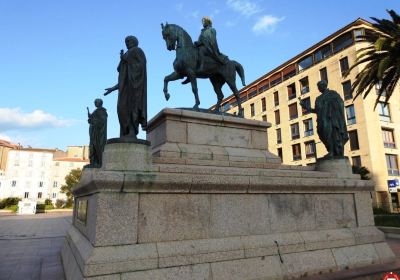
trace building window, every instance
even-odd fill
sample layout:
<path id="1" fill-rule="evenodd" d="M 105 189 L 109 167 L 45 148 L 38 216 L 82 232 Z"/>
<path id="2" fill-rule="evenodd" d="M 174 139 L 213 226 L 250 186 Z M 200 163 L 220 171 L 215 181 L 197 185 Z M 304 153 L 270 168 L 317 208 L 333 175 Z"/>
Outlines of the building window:
<path id="1" fill-rule="evenodd" d="M 352 158 L 351 156 L 352 162 L 352 166 L 360 167 L 362 166 L 361 161 L 361 157 L 359 156 L 353 156 Z"/>
<path id="2" fill-rule="evenodd" d="M 298 70 L 299 72 L 312 66 L 313 64 L 313 59 L 311 55 L 307 57 L 298 62 Z"/>
<path id="3" fill-rule="evenodd" d="M 309 84 L 308 77 L 306 77 L 302 79 L 298 82 L 300 82 L 300 86 L 301 94 L 304 94 L 309 92 Z"/>
<path id="4" fill-rule="evenodd" d="M 282 143 L 281 134 L 281 129 L 279 128 L 280 129 L 276 129 L 277 144 L 278 144 Z"/>
<path id="5" fill-rule="evenodd" d="M 299 131 L 299 123 L 295 123 L 290 125 L 291 129 L 291 136 L 292 140 L 300 138 Z"/>
<path id="6" fill-rule="evenodd" d="M 349 69 L 349 65 L 348 58 L 347 56 L 341 59 L 340 60 L 340 66 L 342 77 L 346 74 Z"/>
<path id="7" fill-rule="evenodd" d="M 397 156 L 398 155 L 389 154 L 385 154 L 387 166 L 388 171 L 388 175 L 395 176 L 399 175 L 398 165 Z"/>
<path id="8" fill-rule="evenodd" d="M 262 107 L 262 112 L 265 112 L 266 110 L 266 99 L 264 98 L 261 99 Z"/>
<path id="9" fill-rule="evenodd" d="M 293 158 L 294 162 L 296 160 L 301 160 L 301 147 L 299 142 L 298 144 L 296 144 L 292 145 L 292 150 Z"/>
<path id="10" fill-rule="evenodd" d="M 394 139 L 393 130 L 384 128 L 382 128 L 382 135 L 385 149 L 386 148 L 394 148 L 396 147 Z"/>
<path id="11" fill-rule="evenodd" d="M 40 181 L 39 183 L 39 187 L 43 187 L 43 181 Z"/>
<path id="12" fill-rule="evenodd" d="M 380 80 L 375 86 L 376 94 L 379 95 L 379 90 L 380 92 L 382 82 Z M 381 96 L 386 96 L 386 92 L 387 91 L 383 90 Z"/>
<path id="13" fill-rule="evenodd" d="M 54 188 L 58 187 L 58 182 L 56 181 L 53 182 L 53 186 Z"/>
<path id="14" fill-rule="evenodd" d="M 355 29 L 354 31 L 354 35 L 355 41 L 361 41 L 364 40 L 360 37 L 364 34 L 364 30 L 362 29 Z"/>
<path id="15" fill-rule="evenodd" d="M 13 187 L 16 187 L 17 183 L 16 180 L 13 180 L 11 183 L 12 188 Z"/>
<path id="16" fill-rule="evenodd" d="M 290 120 L 294 119 L 298 117 L 298 114 L 297 103 L 292 103 L 294 104 L 289 105 L 289 118 Z"/>
<path id="17" fill-rule="evenodd" d="M 296 90 L 294 82 L 292 85 L 291 83 L 288 87 L 287 85 L 288 99 L 289 100 L 296 98 Z"/>
<path id="18" fill-rule="evenodd" d="M 38 199 L 41 199 L 42 197 L 42 192 L 38 192 Z"/>
<path id="19" fill-rule="evenodd" d="M 354 105 L 350 105 L 345 107 L 346 111 L 347 123 L 347 125 L 351 125 L 356 123 L 356 119 Z"/>
<path id="20" fill-rule="evenodd" d="M 33 166 L 33 162 L 34 161 L 30 160 L 28 162 L 28 167 L 32 167 Z"/>
<path id="21" fill-rule="evenodd" d="M 278 125 L 280 124 L 280 115 L 279 110 L 277 110 L 273 113 L 275 113 L 275 124 Z"/>
<path id="22" fill-rule="evenodd" d="M 56 161 L 55 166 L 59 166 L 59 162 L 57 162 Z M 225 103 L 228 104 L 230 103 Z M 224 106 L 225 106 L 225 105 L 224 104 Z"/>
<path id="23" fill-rule="evenodd" d="M 349 132 L 350 148 L 352 151 L 357 150 L 359 149 L 359 145 L 358 136 L 357 130 L 352 130 L 354 131 L 349 131 Z"/>
<path id="24" fill-rule="evenodd" d="M 304 137 L 313 135 L 313 122 L 312 118 L 308 119 L 303 121 L 304 129 Z"/>
<path id="25" fill-rule="evenodd" d="M 278 148 L 277 150 L 279 158 L 280 156 L 281 162 L 283 159 L 283 155 L 282 148 Z"/>
<path id="26" fill-rule="evenodd" d="M 378 102 L 378 107 L 377 105 L 379 112 L 380 120 L 385 122 L 389 122 L 391 121 L 389 107 L 388 109 L 388 105 L 384 105 L 386 104 L 382 102 Z"/>
<path id="27" fill-rule="evenodd" d="M 335 53 L 340 51 L 349 46 L 353 43 L 353 39 L 351 31 L 346 33 L 340 36 L 333 41 L 333 52 Z"/>
<path id="28" fill-rule="evenodd" d="M 262 115 L 262 120 L 265 122 L 267 122 L 267 116 L 266 115 Z"/>
<path id="29" fill-rule="evenodd" d="M 57 193 L 52 193 L 52 198 L 56 198 L 57 197 Z"/>
<path id="30" fill-rule="evenodd" d="M 306 158 L 311 158 L 316 157 L 316 150 L 315 141 L 307 141 L 309 142 L 305 142 L 305 146 Z"/>
<path id="31" fill-rule="evenodd" d="M 314 53 L 314 55 L 315 63 L 316 63 L 323 60 L 331 55 L 332 53 L 331 45 L 329 44 L 322 47 Z"/>
<path id="32" fill-rule="evenodd" d="M 19 159 L 16 159 L 14 163 L 14 166 L 19 166 Z"/>
<path id="33" fill-rule="evenodd" d="M 29 198 L 29 192 L 25 192 L 24 194 L 24 198 Z"/>
<path id="34" fill-rule="evenodd" d="M 347 82 L 342 83 L 342 87 L 345 101 L 346 100 L 348 100 L 353 98 L 351 90 L 351 82 L 349 81 L 345 81 Z"/>
<path id="35" fill-rule="evenodd" d="M 302 99 L 302 102 L 303 100 L 305 106 L 303 107 L 302 105 L 302 114 L 305 115 L 309 114 L 310 112 L 311 104 L 310 97 L 307 98 Z"/>
<path id="36" fill-rule="evenodd" d="M 320 74 L 320 79 L 323 80 L 324 80 L 328 82 L 328 79 L 327 68 L 325 67 L 319 70 Z"/>
<path id="37" fill-rule="evenodd" d="M 251 105 L 250 103 L 250 112 L 252 117 L 255 116 L 255 107 L 253 102 Z"/>
<path id="38" fill-rule="evenodd" d="M 274 106 L 278 106 L 279 104 L 279 98 L 278 91 L 277 91 L 273 93 L 274 99 Z"/>

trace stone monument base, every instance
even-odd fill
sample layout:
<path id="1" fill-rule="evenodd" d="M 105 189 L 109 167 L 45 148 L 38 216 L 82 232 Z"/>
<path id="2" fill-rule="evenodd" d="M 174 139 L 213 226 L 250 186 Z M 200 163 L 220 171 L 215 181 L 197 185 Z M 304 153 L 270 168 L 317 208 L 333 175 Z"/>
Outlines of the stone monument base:
<path id="1" fill-rule="evenodd" d="M 74 189 L 75 201 L 73 223 L 62 249 L 62 257 L 66 279 L 121 280 L 135 279 L 214 280 L 224 279 L 235 280 L 300 278 L 304 276 L 393 261 L 395 256 L 385 241 L 384 234 L 374 226 L 370 194 L 373 189 L 373 182 L 360 180 L 358 176 L 335 170 L 316 171 L 311 167 L 285 166 L 277 163 L 277 157 L 267 152 L 266 123 L 229 117 L 167 109 L 155 117 L 148 125 L 148 138 L 152 139 L 152 147 L 133 143 L 106 144 L 103 169 L 84 169 L 79 186 Z M 125 164 L 119 164 L 115 159 L 120 157 Z"/>

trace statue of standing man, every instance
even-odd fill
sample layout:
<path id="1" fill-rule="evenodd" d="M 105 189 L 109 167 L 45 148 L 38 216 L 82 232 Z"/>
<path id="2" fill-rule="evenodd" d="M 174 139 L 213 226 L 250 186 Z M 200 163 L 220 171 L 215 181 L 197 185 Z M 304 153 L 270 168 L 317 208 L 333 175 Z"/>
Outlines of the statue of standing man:
<path id="1" fill-rule="evenodd" d="M 344 146 L 348 139 L 347 129 L 344 112 L 344 104 L 343 100 L 337 92 L 328 89 L 326 80 L 322 80 L 317 83 L 318 88 L 321 93 L 316 99 L 315 104 L 315 108 L 311 108 L 305 104 L 303 100 L 300 101 L 300 105 L 304 108 L 317 115 L 317 132 L 320 139 L 327 149 L 328 153 L 324 158 L 330 159 L 335 158 L 335 159 L 344 157 Z"/>
<path id="2" fill-rule="evenodd" d="M 94 102 L 96 108 L 91 114 L 87 107 L 88 113 L 89 133 L 90 139 L 89 150 L 89 154 L 90 164 L 85 167 L 91 168 L 97 168 L 101 167 L 102 163 L 102 156 L 107 139 L 107 118 L 108 116 L 105 108 L 102 107 L 103 103 L 102 99 L 96 99 Z"/>
<path id="3" fill-rule="evenodd" d="M 117 69 L 119 73 L 118 80 L 118 84 L 110 88 L 106 88 L 105 96 L 118 89 L 118 97 L 117 110 L 120 126 L 120 138 L 128 142 L 136 140 L 139 129 L 139 124 L 141 125 L 143 130 L 145 130 L 147 125 L 147 82 L 146 59 L 145 55 L 141 48 L 138 47 L 138 39 L 134 36 L 127 36 L 125 39 L 127 50 L 125 53 L 121 49 L 120 58 L 120 62 Z"/>

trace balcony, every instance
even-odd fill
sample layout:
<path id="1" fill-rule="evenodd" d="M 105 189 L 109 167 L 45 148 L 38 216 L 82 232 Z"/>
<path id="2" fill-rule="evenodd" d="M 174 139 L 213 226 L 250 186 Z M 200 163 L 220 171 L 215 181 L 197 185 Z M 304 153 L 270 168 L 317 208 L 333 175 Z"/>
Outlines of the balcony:
<path id="1" fill-rule="evenodd" d="M 384 146 L 385 148 L 389 148 L 393 149 L 397 147 L 396 146 L 394 142 L 384 142 Z"/>
<path id="2" fill-rule="evenodd" d="M 310 136 L 314 134 L 313 131 L 314 130 L 306 130 L 305 132 L 304 130 L 304 134 L 305 138 L 306 136 Z"/>
<path id="3" fill-rule="evenodd" d="M 388 175 L 391 176 L 396 176 L 400 175 L 400 173 L 398 169 L 388 169 Z"/>

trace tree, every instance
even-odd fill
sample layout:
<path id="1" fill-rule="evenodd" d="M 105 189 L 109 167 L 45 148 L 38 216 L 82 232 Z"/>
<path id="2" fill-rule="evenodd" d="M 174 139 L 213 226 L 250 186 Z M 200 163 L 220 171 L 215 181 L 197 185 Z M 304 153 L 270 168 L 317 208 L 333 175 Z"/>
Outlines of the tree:
<path id="1" fill-rule="evenodd" d="M 361 180 L 369 180 L 371 179 L 370 174 L 370 172 L 366 167 L 362 166 L 352 166 L 352 170 L 353 174 L 359 174 L 361 176 Z"/>
<path id="2" fill-rule="evenodd" d="M 400 17 L 394 10 L 386 10 L 393 20 L 371 18 L 375 23 L 372 24 L 374 28 L 366 30 L 365 34 L 357 38 L 369 43 L 368 46 L 359 50 L 356 62 L 349 70 L 347 76 L 353 68 L 365 63 L 365 68 L 358 73 L 352 86 L 352 92 L 356 98 L 361 94 L 365 99 L 370 91 L 377 85 L 379 86 L 378 91 L 378 96 L 375 105 L 376 106 L 381 96 L 386 96 L 385 103 L 387 103 L 394 91 L 396 85 L 400 79 Z"/>
<path id="3" fill-rule="evenodd" d="M 62 185 L 61 188 L 61 193 L 65 193 L 67 197 L 66 207 L 68 207 L 72 206 L 73 198 L 72 192 L 72 188 L 79 183 L 81 176 L 82 170 L 78 168 L 70 171 L 70 172 L 65 178 L 65 185 Z"/>

